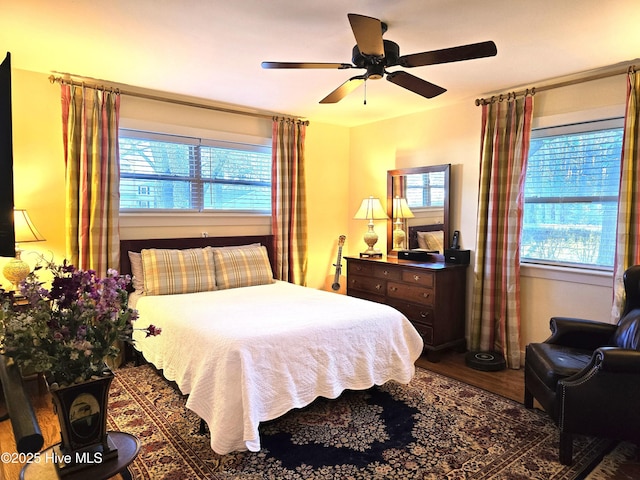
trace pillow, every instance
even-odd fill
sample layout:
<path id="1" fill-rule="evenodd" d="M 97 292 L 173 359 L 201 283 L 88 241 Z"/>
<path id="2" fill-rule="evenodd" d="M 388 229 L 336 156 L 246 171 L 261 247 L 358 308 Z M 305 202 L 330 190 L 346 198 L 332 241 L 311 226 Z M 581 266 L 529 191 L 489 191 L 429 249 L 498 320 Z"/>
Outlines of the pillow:
<path id="1" fill-rule="evenodd" d="M 215 276 L 215 270 L 211 247 L 178 250 L 174 249 L 145 249 L 141 251 L 144 279 L 144 291 L 146 295 L 159 295 L 191 293 L 214 290 L 216 289 Z"/>
<path id="2" fill-rule="evenodd" d="M 140 252 L 135 252 L 129 251 L 128 254 L 130 262 L 131 268 L 132 281 L 132 285 L 135 291 L 139 293 L 144 293 L 144 278 L 142 260 L 142 256 Z"/>
<path id="3" fill-rule="evenodd" d="M 216 284 L 218 289 L 225 289 L 267 284 L 274 283 L 273 275 L 266 248 L 263 246 L 253 246 L 251 247 L 246 247 L 226 249 L 214 249 L 213 253 L 215 261 L 215 268 Z"/>
<path id="4" fill-rule="evenodd" d="M 419 248 L 428 250 L 433 251 L 444 252 L 444 232 L 440 230 L 441 231 L 425 232 L 417 232 L 417 236 L 418 244 Z"/>

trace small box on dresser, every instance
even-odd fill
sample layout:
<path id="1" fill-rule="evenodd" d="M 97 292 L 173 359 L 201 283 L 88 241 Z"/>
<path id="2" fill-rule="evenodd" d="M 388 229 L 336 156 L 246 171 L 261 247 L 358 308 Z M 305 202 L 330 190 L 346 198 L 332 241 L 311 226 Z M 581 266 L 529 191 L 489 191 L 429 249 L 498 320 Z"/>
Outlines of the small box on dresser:
<path id="1" fill-rule="evenodd" d="M 364 259 L 352 257 L 345 257 L 347 262 L 347 295 L 390 305 L 404 314 L 411 322 L 423 338 L 425 352 L 429 360 L 438 361 L 443 350 L 454 348 L 463 352 L 466 346 L 465 332 L 466 265 L 450 264 L 443 261 L 427 262 L 408 261 L 390 257 L 379 259 Z"/>

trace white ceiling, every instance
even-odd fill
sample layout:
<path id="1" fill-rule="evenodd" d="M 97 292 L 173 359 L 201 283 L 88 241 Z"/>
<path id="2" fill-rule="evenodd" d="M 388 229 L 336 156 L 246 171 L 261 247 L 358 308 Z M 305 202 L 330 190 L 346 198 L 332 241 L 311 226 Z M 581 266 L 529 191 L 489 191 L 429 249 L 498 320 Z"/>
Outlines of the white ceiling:
<path id="1" fill-rule="evenodd" d="M 319 1 L 283 0 L 0 0 L 0 48 L 12 53 L 12 67 L 46 73 L 66 73 L 164 92 L 171 92 L 235 106 L 308 118 L 312 121 L 351 126 L 420 111 L 525 86 L 534 86 L 538 82 L 640 58 L 640 0 L 323 0 Z M 351 62 L 351 50 L 355 42 L 346 13 L 355 13 L 375 17 L 389 24 L 385 38 L 398 42 L 401 55 L 489 40 L 496 42 L 498 53 L 496 57 L 410 69 L 411 73 L 449 90 L 431 101 L 384 80 L 367 82 L 367 104 L 363 105 L 363 86 L 337 104 L 320 105 L 318 101 L 360 70 L 263 70 L 260 61 Z"/>

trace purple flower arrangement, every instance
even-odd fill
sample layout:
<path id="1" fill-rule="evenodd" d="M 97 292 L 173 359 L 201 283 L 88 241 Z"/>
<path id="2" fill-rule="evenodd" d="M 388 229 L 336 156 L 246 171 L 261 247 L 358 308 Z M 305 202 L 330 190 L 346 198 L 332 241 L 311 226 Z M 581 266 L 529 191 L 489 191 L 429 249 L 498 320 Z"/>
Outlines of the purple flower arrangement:
<path id="1" fill-rule="evenodd" d="M 109 270 L 106 277 L 99 279 L 93 270 L 80 270 L 64 261 L 61 266 L 49 261 L 45 267 L 38 266 L 21 285 L 21 294 L 29 301 L 27 306 L 14 307 L 10 301 L 5 301 L 0 310 L 0 320 L 4 327 L 4 353 L 15 360 L 23 371 L 38 372 L 47 372 L 60 386 L 78 383 L 102 374 L 107 369 L 105 360 L 119 355 L 118 340 L 131 341 L 131 335 L 134 329 L 132 322 L 137 318 L 137 312 L 127 306 L 128 296 L 127 287 L 131 280 L 129 276 L 120 276 L 116 270 Z M 48 291 L 39 277 L 43 268 L 52 274 L 51 287 Z M 161 329 L 151 325 L 145 329 L 147 336 L 160 335 Z"/>

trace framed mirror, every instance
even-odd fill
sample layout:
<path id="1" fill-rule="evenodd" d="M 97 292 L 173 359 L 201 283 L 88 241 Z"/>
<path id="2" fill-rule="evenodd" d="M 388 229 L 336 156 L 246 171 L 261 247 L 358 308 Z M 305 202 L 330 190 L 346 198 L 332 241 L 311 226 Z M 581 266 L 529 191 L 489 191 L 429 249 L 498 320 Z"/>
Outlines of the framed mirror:
<path id="1" fill-rule="evenodd" d="M 448 248 L 450 240 L 449 217 L 449 208 L 450 164 L 390 170 L 387 174 L 387 213 L 389 217 L 387 228 L 387 244 L 388 254 L 392 255 L 399 250 L 418 249 L 440 254 L 444 254 L 444 248 Z"/>

